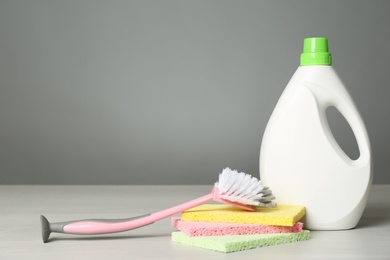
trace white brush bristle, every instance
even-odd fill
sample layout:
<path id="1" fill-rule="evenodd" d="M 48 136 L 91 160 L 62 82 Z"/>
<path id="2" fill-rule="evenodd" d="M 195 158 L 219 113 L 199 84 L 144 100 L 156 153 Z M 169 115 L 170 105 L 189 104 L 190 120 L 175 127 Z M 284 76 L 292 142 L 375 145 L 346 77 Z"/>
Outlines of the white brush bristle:
<path id="1" fill-rule="evenodd" d="M 219 176 L 219 180 L 215 183 L 215 187 L 219 189 L 220 194 L 219 195 L 220 198 L 239 203 L 248 205 L 257 206 L 261 206 L 272 207 L 276 205 L 272 200 L 275 198 L 272 193 L 268 187 L 264 187 L 261 181 L 254 177 L 248 174 L 227 168 L 225 168 Z"/>

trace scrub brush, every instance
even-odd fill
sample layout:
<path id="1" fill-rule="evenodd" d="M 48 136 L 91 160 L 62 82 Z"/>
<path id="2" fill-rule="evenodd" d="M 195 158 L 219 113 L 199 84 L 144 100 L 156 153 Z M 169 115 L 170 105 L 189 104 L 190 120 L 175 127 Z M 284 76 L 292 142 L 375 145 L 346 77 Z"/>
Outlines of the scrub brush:
<path id="1" fill-rule="evenodd" d="M 53 223 L 49 223 L 45 217 L 41 215 L 42 237 L 44 244 L 48 241 L 51 232 L 74 234 L 84 234 L 88 235 L 95 234 L 103 234 L 119 232 L 130 230 L 151 224 L 157 221 L 171 216 L 212 200 L 218 202 L 232 205 L 250 211 L 256 211 L 258 206 L 272 207 L 276 205 L 272 200 L 275 198 L 269 188 L 264 186 L 260 180 L 248 174 L 225 168 L 219 176 L 219 180 L 215 184 L 210 194 L 201 197 L 179 205 L 157 212 L 127 219 L 90 219 Z"/>

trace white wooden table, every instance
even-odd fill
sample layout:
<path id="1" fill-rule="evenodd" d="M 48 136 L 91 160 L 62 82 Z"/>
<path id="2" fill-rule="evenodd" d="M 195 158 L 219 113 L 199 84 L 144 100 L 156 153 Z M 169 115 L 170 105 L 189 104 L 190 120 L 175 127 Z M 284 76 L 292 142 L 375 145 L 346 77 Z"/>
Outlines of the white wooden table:
<path id="1" fill-rule="evenodd" d="M 42 243 L 39 215 L 44 215 L 52 222 L 56 222 L 87 218 L 123 218 L 141 215 L 164 209 L 209 193 L 212 186 L 10 186 L 0 185 L 0 259 L 144 259 L 248 259 L 386 259 L 390 259 L 390 185 L 374 185 L 372 189 L 367 207 L 357 228 L 345 231 L 312 231 L 310 240 L 296 243 L 261 248 L 226 254 L 178 244 L 170 241 L 170 233 L 175 230 L 170 224 L 170 219 L 166 219 L 142 228 L 121 233 L 93 236 L 68 235 L 54 233 L 47 244 Z"/>

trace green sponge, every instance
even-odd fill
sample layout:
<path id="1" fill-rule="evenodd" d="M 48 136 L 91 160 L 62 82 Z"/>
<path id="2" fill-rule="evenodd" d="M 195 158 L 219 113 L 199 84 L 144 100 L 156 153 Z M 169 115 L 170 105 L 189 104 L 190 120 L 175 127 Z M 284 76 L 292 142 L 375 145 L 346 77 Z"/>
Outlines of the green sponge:
<path id="1" fill-rule="evenodd" d="M 208 249 L 221 252 L 227 253 L 245 250 L 255 248 L 275 245 L 289 243 L 299 241 L 308 240 L 310 237 L 310 231 L 306 230 L 301 231 L 303 232 L 295 233 L 283 233 L 267 234 L 245 235 L 212 236 L 189 236 L 182 232 L 172 232 L 172 241 L 187 245 Z"/>

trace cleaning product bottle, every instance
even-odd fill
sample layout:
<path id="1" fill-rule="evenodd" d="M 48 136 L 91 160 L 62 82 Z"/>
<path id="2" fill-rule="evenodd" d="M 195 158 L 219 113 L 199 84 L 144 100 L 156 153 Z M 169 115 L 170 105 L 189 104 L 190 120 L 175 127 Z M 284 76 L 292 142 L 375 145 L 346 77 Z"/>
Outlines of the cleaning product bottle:
<path id="1" fill-rule="evenodd" d="M 372 181 L 373 166 L 369 138 L 363 121 L 352 99 L 332 66 L 332 60 L 331 55 L 328 51 L 328 38 L 306 38 L 304 43 L 300 66 L 292 77 L 281 96 L 268 122 L 263 138 L 260 153 L 260 176 L 264 183 L 271 187 L 279 204 L 300 204 L 306 206 L 305 228 L 313 230 L 338 230 L 354 228 L 357 224 L 364 210 Z M 356 138 L 360 154 L 358 159 L 352 160 L 341 148 L 333 136 L 327 120 L 326 111 L 328 107 L 335 107 L 344 117 L 350 126 Z"/>

